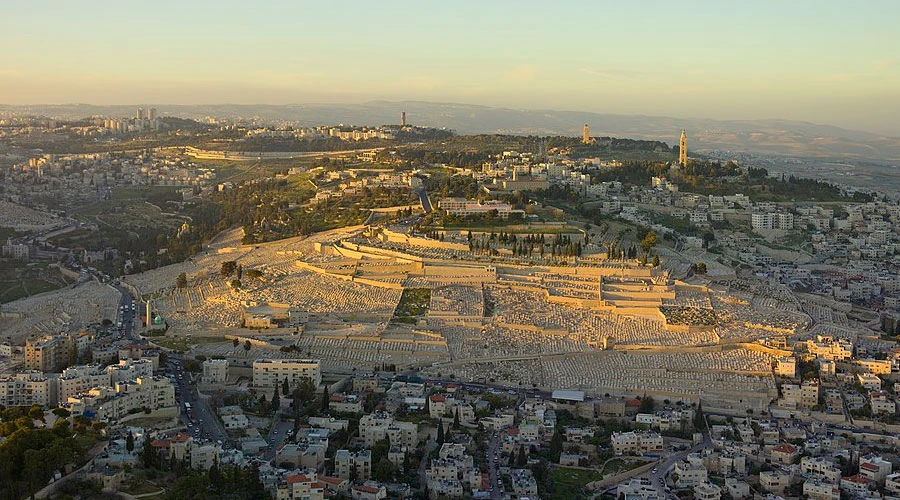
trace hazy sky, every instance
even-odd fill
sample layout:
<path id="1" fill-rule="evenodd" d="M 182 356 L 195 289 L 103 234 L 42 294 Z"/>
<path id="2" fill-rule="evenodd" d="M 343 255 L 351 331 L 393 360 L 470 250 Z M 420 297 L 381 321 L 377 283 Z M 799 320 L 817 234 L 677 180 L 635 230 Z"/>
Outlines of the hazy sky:
<path id="1" fill-rule="evenodd" d="M 617 113 L 729 119 L 774 118 L 797 119 L 900 135 L 900 1 L 759 0 L 673 1 L 464 1 L 373 1 L 153 0 L 81 1 L 0 0 L 0 102 L 10 104 L 62 103 L 127 104 L 284 103 L 357 102 L 375 99 L 444 101 L 530 109 L 562 109 Z"/>

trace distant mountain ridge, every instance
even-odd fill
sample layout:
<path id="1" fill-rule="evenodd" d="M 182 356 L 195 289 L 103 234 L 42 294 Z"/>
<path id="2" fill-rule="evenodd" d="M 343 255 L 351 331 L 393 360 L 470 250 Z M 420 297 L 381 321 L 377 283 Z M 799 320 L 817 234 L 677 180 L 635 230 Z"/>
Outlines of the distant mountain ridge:
<path id="1" fill-rule="evenodd" d="M 590 126 L 591 135 L 660 140 L 674 146 L 682 128 L 687 130 L 690 149 L 701 151 L 719 150 L 763 155 L 899 161 L 900 157 L 900 138 L 806 122 L 785 120 L 723 120 L 549 110 L 523 110 L 463 104 L 416 101 L 372 101 L 360 104 L 214 105 L 155 105 L 160 116 L 171 115 L 192 118 L 211 116 L 223 118 L 257 118 L 267 122 L 290 121 L 305 125 L 344 124 L 369 125 L 399 123 L 401 111 L 406 111 L 409 124 L 451 129 L 462 134 L 494 133 L 580 136 L 585 122 Z M 16 111 L 63 118 L 80 118 L 93 115 L 114 116 L 133 116 L 138 105 L 101 106 L 84 104 L 64 105 L 0 106 L 0 111 Z"/>

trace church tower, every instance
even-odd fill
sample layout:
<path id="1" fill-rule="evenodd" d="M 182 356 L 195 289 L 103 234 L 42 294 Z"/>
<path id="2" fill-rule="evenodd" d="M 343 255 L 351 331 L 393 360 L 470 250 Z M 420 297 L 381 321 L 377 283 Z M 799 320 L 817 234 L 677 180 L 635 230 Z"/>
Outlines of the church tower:
<path id="1" fill-rule="evenodd" d="M 679 162 L 680 166 L 686 166 L 688 158 L 687 153 L 687 140 L 685 130 L 683 129 L 680 139 Z"/>
<path id="2" fill-rule="evenodd" d="M 588 144 L 591 142 L 589 128 L 588 124 L 585 124 L 583 128 L 583 138 L 582 140 L 583 144 Z"/>

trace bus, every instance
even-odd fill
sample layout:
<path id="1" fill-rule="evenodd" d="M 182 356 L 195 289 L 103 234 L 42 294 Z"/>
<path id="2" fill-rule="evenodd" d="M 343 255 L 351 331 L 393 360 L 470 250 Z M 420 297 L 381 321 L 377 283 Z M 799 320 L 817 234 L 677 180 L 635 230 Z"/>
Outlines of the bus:
<path id="1" fill-rule="evenodd" d="M 189 419 L 193 420 L 194 416 L 193 412 L 193 408 L 189 402 L 184 402 L 185 412 Z"/>

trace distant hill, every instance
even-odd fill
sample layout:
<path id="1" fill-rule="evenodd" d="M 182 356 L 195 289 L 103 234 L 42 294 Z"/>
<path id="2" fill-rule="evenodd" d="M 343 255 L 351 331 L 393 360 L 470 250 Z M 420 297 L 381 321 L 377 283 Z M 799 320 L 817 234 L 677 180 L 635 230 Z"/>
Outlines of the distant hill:
<path id="1" fill-rule="evenodd" d="M 156 105 L 161 116 L 169 115 L 200 119 L 206 116 L 256 118 L 266 121 L 293 121 L 308 125 L 335 124 L 339 123 L 367 125 L 399 123 L 401 111 L 406 111 L 408 122 L 417 125 L 448 128 L 462 134 L 495 133 L 580 136 L 583 124 L 590 124 L 591 135 L 623 137 L 664 141 L 671 145 L 676 144 L 682 128 L 687 130 L 690 149 L 698 151 L 729 151 L 765 155 L 900 161 L 900 138 L 880 136 L 876 134 L 805 122 L 781 120 L 733 120 L 687 119 L 659 116 L 623 115 L 570 111 L 544 110 L 522 110 L 460 104 L 413 101 L 394 102 L 375 101 L 359 104 L 219 105 Z M 137 105 L 119 106 L 71 105 L 0 106 L 0 110 L 13 110 L 63 118 L 79 118 L 93 115 L 116 116 L 133 116 Z"/>

